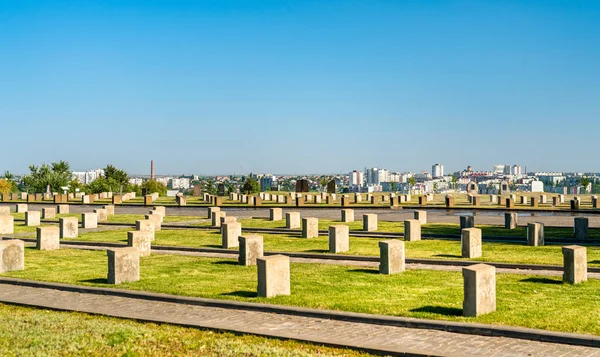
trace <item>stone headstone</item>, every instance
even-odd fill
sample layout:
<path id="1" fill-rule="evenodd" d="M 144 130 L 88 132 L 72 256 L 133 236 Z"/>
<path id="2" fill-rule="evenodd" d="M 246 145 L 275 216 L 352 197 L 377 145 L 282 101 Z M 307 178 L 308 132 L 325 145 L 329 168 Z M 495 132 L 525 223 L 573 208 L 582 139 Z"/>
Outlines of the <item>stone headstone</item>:
<path id="1" fill-rule="evenodd" d="M 570 201 L 570 206 L 571 210 L 579 210 L 580 208 L 580 202 L 581 201 L 574 199 Z"/>
<path id="2" fill-rule="evenodd" d="M 517 213 L 512 212 L 508 212 L 506 213 L 505 214 L 505 228 L 508 229 L 513 230 L 511 229 L 516 229 L 518 224 L 518 218 Z"/>
<path id="3" fill-rule="evenodd" d="M 215 212 L 219 212 L 221 211 L 220 207 L 208 207 L 207 212 L 207 218 L 212 219 L 212 214 Z"/>
<path id="4" fill-rule="evenodd" d="M 281 208 L 270 208 L 269 213 L 270 211 L 269 220 L 272 221 L 278 221 L 283 219 L 283 212 Z"/>
<path id="5" fill-rule="evenodd" d="M 574 220 L 574 235 L 576 239 L 579 239 L 584 240 L 588 238 L 589 222 L 589 221 L 587 217 L 576 217 Z"/>
<path id="6" fill-rule="evenodd" d="M 407 241 L 420 241 L 421 239 L 421 224 L 419 220 L 414 219 L 404 220 L 404 240 Z"/>
<path id="7" fill-rule="evenodd" d="M 98 227 L 97 222 L 98 224 L 98 216 L 97 214 L 92 212 L 93 213 L 87 212 L 89 213 L 82 213 L 82 228 L 87 229 L 96 228 Z"/>
<path id="8" fill-rule="evenodd" d="M 130 247 L 134 247 L 138 249 L 139 253 L 139 256 L 143 257 L 151 255 L 151 243 L 154 238 L 153 233 L 148 231 L 129 231 L 127 233 L 128 241 L 127 245 Z"/>
<path id="9" fill-rule="evenodd" d="M 42 211 L 42 218 L 45 219 L 52 219 L 56 218 L 56 209 L 54 208 L 43 208 Z"/>
<path id="10" fill-rule="evenodd" d="M 530 206 L 536 208 L 538 207 L 538 198 L 536 197 L 531 197 L 530 202 Z"/>
<path id="11" fill-rule="evenodd" d="M 475 228 L 462 229 L 461 236 L 462 258 L 478 258 L 482 256 L 482 234 L 481 229 Z"/>
<path id="12" fill-rule="evenodd" d="M 226 217 L 226 212 L 222 211 L 217 211 L 212 213 L 211 221 L 211 225 L 214 227 L 220 227 L 221 225 L 221 217 Z"/>
<path id="13" fill-rule="evenodd" d="M 28 205 L 26 204 L 17 204 L 16 207 L 16 212 L 19 213 L 24 213 L 28 211 Z"/>
<path id="14" fill-rule="evenodd" d="M 377 214 L 364 214 L 363 217 L 363 230 L 366 231 L 376 231 L 378 228 L 378 219 Z"/>
<path id="15" fill-rule="evenodd" d="M 53 227 L 40 227 L 36 228 L 36 249 L 41 250 L 56 250 L 60 248 L 60 231 L 59 227 Z"/>
<path id="16" fill-rule="evenodd" d="M 25 225 L 28 226 L 39 226 L 40 224 L 41 213 L 38 211 L 29 211 L 25 212 Z"/>
<path id="17" fill-rule="evenodd" d="M 221 228 L 222 232 L 222 248 L 227 249 L 239 246 L 239 238 L 242 234 L 242 230 L 241 223 L 237 222 L 231 222 L 227 223 L 224 223 Z"/>
<path id="18" fill-rule="evenodd" d="M 510 198 L 506 198 L 506 208 L 509 209 L 514 209 L 514 199 Z"/>
<path id="19" fill-rule="evenodd" d="M 329 247 L 329 253 L 336 253 L 347 252 L 349 249 L 349 227 L 346 225 L 333 225 L 328 228 L 329 233 L 328 237 Z"/>
<path id="20" fill-rule="evenodd" d="M 78 238 L 78 229 L 79 223 L 77 217 L 63 217 L 65 218 L 59 218 L 60 238 Z"/>
<path id="21" fill-rule="evenodd" d="M 313 217 L 308 217 L 306 218 L 302 218 L 302 238 L 313 238 L 318 237 L 318 219 Z"/>
<path id="22" fill-rule="evenodd" d="M 282 255 L 273 255 L 271 256 L 257 258 L 258 285 L 257 292 L 257 296 L 268 298 L 280 295 L 290 295 L 290 261 L 289 257 Z"/>
<path id="23" fill-rule="evenodd" d="M 221 196 L 225 196 L 225 188 L 224 184 L 221 183 L 217 185 L 217 195 L 223 197 Z"/>
<path id="24" fill-rule="evenodd" d="M 98 222 L 103 222 L 107 220 L 108 218 L 108 214 L 106 210 L 107 209 L 96 209 L 92 211 L 97 214 L 97 218 Z"/>
<path id="25" fill-rule="evenodd" d="M 336 192 L 336 184 L 335 180 L 330 180 L 327 184 L 327 193 L 331 194 L 335 194 Z"/>
<path id="26" fill-rule="evenodd" d="M 113 205 L 106 205 L 102 207 L 102 208 L 106 210 L 107 216 L 114 216 L 115 214 L 115 206 Z"/>
<path id="27" fill-rule="evenodd" d="M 10 207 L 8 206 L 0 206 L 0 215 L 10 215 Z"/>
<path id="28" fill-rule="evenodd" d="M 541 223 L 528 223 L 527 230 L 528 246 L 544 246 L 544 225 Z"/>
<path id="29" fill-rule="evenodd" d="M 496 310 L 496 276 L 495 267 L 483 264 L 475 264 L 462 269 L 464 285 L 463 315 L 467 317 L 474 317 L 492 312 Z"/>
<path id="30" fill-rule="evenodd" d="M 151 221 L 154 225 L 154 232 L 157 232 L 162 230 L 162 217 L 161 215 L 157 213 L 158 214 L 149 214 L 144 216 L 145 218 L 145 220 Z"/>
<path id="31" fill-rule="evenodd" d="M 12 239 L 10 240 L 0 240 L 0 273 L 10 272 L 11 271 L 24 270 L 24 242 L 21 240 Z"/>
<path id="32" fill-rule="evenodd" d="M 296 181 L 296 188 L 295 192 L 300 193 L 310 192 L 309 191 L 309 185 L 307 180 L 305 179 L 301 179 Z"/>
<path id="33" fill-rule="evenodd" d="M 126 247 L 124 248 L 115 248 L 107 250 L 108 260 L 108 277 L 107 275 L 108 284 L 120 284 L 126 282 L 132 282 L 139 281 L 140 277 L 140 267 L 139 260 L 140 254 L 138 248 L 134 247 Z"/>
<path id="34" fill-rule="evenodd" d="M 348 223 L 350 222 L 354 222 L 354 210 L 352 209 L 342 209 L 341 212 L 341 221 L 344 222 Z"/>
<path id="35" fill-rule="evenodd" d="M 396 274 L 405 271 L 405 255 L 404 242 L 396 239 L 395 239 L 381 241 L 379 242 L 380 254 L 380 261 L 379 270 L 380 274 Z"/>
<path id="36" fill-rule="evenodd" d="M 454 197 L 453 197 L 449 195 L 445 197 L 445 204 L 447 208 L 451 208 L 454 207 Z"/>
<path id="37" fill-rule="evenodd" d="M 300 213 L 298 212 L 287 212 L 286 215 L 286 228 L 289 229 L 297 229 L 301 227 Z"/>
<path id="38" fill-rule="evenodd" d="M 155 237 L 155 222 L 148 220 L 144 219 L 146 220 L 137 220 L 136 223 L 136 231 L 149 232 L 151 235 L 153 241 Z"/>
<path id="39" fill-rule="evenodd" d="M 415 219 L 420 221 L 421 225 L 427 224 L 427 211 L 420 210 L 416 210 L 413 214 Z"/>
<path id="40" fill-rule="evenodd" d="M 239 265 L 247 266 L 256 265 L 257 258 L 263 257 L 263 237 L 258 235 L 247 235 L 245 236 L 240 236 L 238 240 L 239 244 L 239 257 L 238 259 Z"/>
<path id="41" fill-rule="evenodd" d="M 7 234 L 13 234 L 14 232 L 14 217 L 11 215 L 0 215 L 0 235 Z"/>
<path id="42" fill-rule="evenodd" d="M 587 259 L 586 248 L 582 246 L 571 245 L 569 246 L 563 246 L 562 251 L 564 264 L 563 281 L 570 284 L 576 284 L 587 281 Z"/>
<path id="43" fill-rule="evenodd" d="M 473 228 L 475 225 L 474 220 L 474 216 L 461 216 L 459 217 L 460 225 L 460 229 L 461 231 L 464 229 L 469 228 Z"/>
<path id="44" fill-rule="evenodd" d="M 70 206 L 66 204 L 59 204 L 61 205 L 57 205 L 57 213 L 60 214 L 68 214 L 70 211 Z"/>

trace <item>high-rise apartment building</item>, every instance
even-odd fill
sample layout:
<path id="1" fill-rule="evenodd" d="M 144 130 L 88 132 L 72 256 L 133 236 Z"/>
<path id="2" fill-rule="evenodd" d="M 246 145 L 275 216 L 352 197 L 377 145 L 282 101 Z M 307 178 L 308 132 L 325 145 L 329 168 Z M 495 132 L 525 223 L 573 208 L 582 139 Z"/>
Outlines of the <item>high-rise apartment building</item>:
<path id="1" fill-rule="evenodd" d="M 439 178 L 444 176 L 444 169 L 443 165 L 437 163 L 433 165 L 432 168 L 431 174 L 433 178 Z"/>

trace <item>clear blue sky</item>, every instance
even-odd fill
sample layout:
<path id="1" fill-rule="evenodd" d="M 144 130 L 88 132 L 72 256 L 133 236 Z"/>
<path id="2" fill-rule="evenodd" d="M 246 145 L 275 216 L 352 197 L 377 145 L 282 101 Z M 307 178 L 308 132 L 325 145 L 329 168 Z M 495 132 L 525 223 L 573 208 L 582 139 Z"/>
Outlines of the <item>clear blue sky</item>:
<path id="1" fill-rule="evenodd" d="M 470 164 L 476 169 L 489 171 L 494 163 L 521 164 L 531 170 L 600 171 L 600 1 L 282 1 L 0 1 L 0 120 L 2 127 L 0 169 L 24 174 L 29 164 L 64 159 L 76 170 L 86 170 L 112 163 L 132 173 L 149 173 L 149 161 L 154 158 L 158 174 L 271 172 L 278 173 L 341 172 L 375 166 L 398 170 L 428 170 L 438 161 L 454 172 Z"/>

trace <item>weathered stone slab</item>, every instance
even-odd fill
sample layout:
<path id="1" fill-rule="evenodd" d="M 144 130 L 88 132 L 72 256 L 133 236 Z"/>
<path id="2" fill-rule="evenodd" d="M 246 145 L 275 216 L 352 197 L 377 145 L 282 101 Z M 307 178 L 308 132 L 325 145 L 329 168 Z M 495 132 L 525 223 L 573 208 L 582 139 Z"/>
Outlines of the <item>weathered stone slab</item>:
<path id="1" fill-rule="evenodd" d="M 415 211 L 414 212 L 414 219 L 419 220 L 421 224 L 421 225 L 426 224 L 427 224 L 427 211 L 417 210 Z"/>
<path id="2" fill-rule="evenodd" d="M 239 265 L 247 266 L 256 265 L 257 258 L 263 257 L 263 237 L 259 235 L 247 235 L 245 236 L 240 236 L 238 240 L 239 244 L 239 257 L 238 259 Z"/>
<path id="3" fill-rule="evenodd" d="M 583 240 L 588 239 L 589 221 L 587 217 L 576 217 L 574 220 L 574 235 L 576 239 L 581 239 Z"/>
<path id="4" fill-rule="evenodd" d="M 395 239 L 381 241 L 379 242 L 380 254 L 380 261 L 379 270 L 380 274 L 393 274 L 405 271 L 405 247 L 404 242 L 396 239 Z"/>
<path id="5" fill-rule="evenodd" d="M 346 225 L 333 225 L 328 228 L 329 234 L 328 238 L 329 246 L 329 253 L 336 253 L 347 252 L 349 249 L 349 227 Z"/>
<path id="6" fill-rule="evenodd" d="M 28 211 L 28 205 L 26 204 L 17 204 L 16 207 L 16 212 L 19 213 L 24 213 Z"/>
<path id="7" fill-rule="evenodd" d="M 421 239 L 421 224 L 419 220 L 414 219 L 410 220 L 410 219 L 404 221 L 404 237 L 405 241 L 420 241 Z"/>
<path id="8" fill-rule="evenodd" d="M 11 215 L 0 215 L 0 235 L 7 234 L 13 234 L 14 232 L 14 217 Z"/>
<path id="9" fill-rule="evenodd" d="M 461 238 L 462 258 L 477 258 L 482 256 L 482 234 L 481 229 L 475 228 L 468 228 L 462 230 L 461 234 Z"/>
<path id="10" fill-rule="evenodd" d="M 66 217 L 62 218 L 59 218 L 60 238 L 78 238 L 78 231 L 79 223 L 77 217 Z"/>
<path id="11" fill-rule="evenodd" d="M 300 213 L 298 212 L 287 212 L 286 215 L 286 228 L 289 229 L 297 229 L 301 227 Z"/>
<path id="12" fill-rule="evenodd" d="M 24 270 L 24 242 L 21 240 L 12 239 L 10 240 L 0 240 L 0 273 L 20 270 Z"/>
<path id="13" fill-rule="evenodd" d="M 576 284 L 587 281 L 587 257 L 586 248 L 582 246 L 571 245 L 569 246 L 563 246 L 562 249 L 564 265 L 563 281 L 570 284 Z"/>
<path id="14" fill-rule="evenodd" d="M 82 213 L 82 228 L 86 229 L 97 228 L 98 226 L 98 216 L 96 213 L 92 212 L 85 212 L 87 213 Z"/>
<path id="15" fill-rule="evenodd" d="M 518 224 L 518 218 L 517 213 L 512 212 L 508 212 L 504 214 L 505 218 L 505 228 L 508 229 L 513 230 L 511 229 L 516 229 Z"/>
<path id="16" fill-rule="evenodd" d="M 41 217 L 41 212 L 37 211 L 28 211 L 26 212 L 25 213 L 25 225 L 28 226 L 38 226 L 40 225 Z"/>
<path id="17" fill-rule="evenodd" d="M 352 209 L 342 209 L 341 212 L 341 221 L 344 222 L 348 223 L 350 222 L 354 222 L 354 210 Z"/>
<path id="18" fill-rule="evenodd" d="M 494 266 L 483 264 L 475 264 L 462 269 L 464 285 L 463 315 L 467 317 L 474 317 L 496 311 L 496 272 Z"/>
<path id="19" fill-rule="evenodd" d="M 155 237 L 155 224 L 153 221 L 145 219 L 146 220 L 137 220 L 136 223 L 136 229 L 137 231 L 150 232 L 152 237 L 153 241 Z"/>
<path id="20" fill-rule="evenodd" d="M 528 223 L 527 230 L 528 246 L 544 246 L 544 225 L 541 223 Z"/>
<path id="21" fill-rule="evenodd" d="M 70 206 L 66 204 L 60 204 L 62 205 L 57 205 L 57 213 L 60 214 L 66 214 L 70 213 Z"/>
<path id="22" fill-rule="evenodd" d="M 127 231 L 128 241 L 128 246 L 137 248 L 140 256 L 151 256 L 151 243 L 154 238 L 153 232 L 147 231 Z"/>
<path id="23" fill-rule="evenodd" d="M 258 297 L 264 297 L 268 298 L 280 295 L 290 295 L 290 261 L 289 257 L 282 255 L 274 255 L 257 258 L 258 283 L 257 294 Z"/>
<path id="24" fill-rule="evenodd" d="M 107 216 L 114 216 L 115 214 L 115 206 L 113 205 L 106 205 L 101 207 L 106 210 L 107 214 Z"/>
<path id="25" fill-rule="evenodd" d="M 162 222 L 162 216 L 159 214 L 150 214 L 144 216 L 145 220 L 149 220 L 149 221 L 153 222 L 154 226 L 154 232 L 156 232 L 161 231 L 162 227 L 161 220 Z"/>
<path id="26" fill-rule="evenodd" d="M 96 213 L 98 222 L 103 222 L 107 220 L 108 218 L 108 214 L 106 210 L 104 209 L 96 209 L 92 211 L 95 213 Z"/>
<path id="27" fill-rule="evenodd" d="M 108 260 L 108 284 L 119 284 L 127 282 L 132 282 L 139 281 L 140 277 L 140 267 L 139 260 L 140 254 L 138 248 L 134 247 L 126 247 L 124 248 L 115 248 L 107 250 Z"/>
<path id="28" fill-rule="evenodd" d="M 377 214 L 364 214 L 363 217 L 363 230 L 366 231 L 376 231 L 378 228 L 378 219 Z"/>
<path id="29" fill-rule="evenodd" d="M 0 215 L 8 215 L 12 214 L 10 212 L 10 207 L 8 206 L 0 206 Z"/>
<path id="30" fill-rule="evenodd" d="M 41 250 L 56 250 L 60 248 L 60 227 L 40 227 L 36 228 L 36 249 Z"/>
<path id="31" fill-rule="evenodd" d="M 510 209 L 514 209 L 515 205 L 514 199 L 512 198 L 506 198 L 506 208 Z"/>
<path id="32" fill-rule="evenodd" d="M 228 223 L 224 223 L 221 228 L 222 236 L 222 248 L 228 249 L 239 246 L 239 238 L 242 233 L 242 228 L 241 223 L 237 222 L 232 222 Z"/>
<path id="33" fill-rule="evenodd" d="M 212 214 L 215 212 L 220 212 L 221 210 L 221 208 L 219 207 L 208 207 L 207 214 L 207 218 L 212 219 Z"/>
<path id="34" fill-rule="evenodd" d="M 269 220 L 272 221 L 278 221 L 283 219 L 283 212 L 281 208 L 270 208 L 269 213 L 270 211 Z"/>
<path id="35" fill-rule="evenodd" d="M 56 209 L 54 208 L 42 208 L 42 218 L 45 219 L 52 219 L 56 218 Z"/>
<path id="36" fill-rule="evenodd" d="M 226 212 L 224 211 L 217 211 L 212 213 L 211 221 L 211 225 L 214 227 L 220 227 L 221 225 L 221 219 L 222 217 L 226 217 Z"/>
<path id="37" fill-rule="evenodd" d="M 460 229 L 461 231 L 464 229 L 469 228 L 473 228 L 475 225 L 474 220 L 474 216 L 461 216 L 459 217 L 460 223 Z"/>
<path id="38" fill-rule="evenodd" d="M 314 217 L 308 217 L 306 218 L 302 218 L 302 238 L 313 238 L 318 237 L 318 219 Z"/>

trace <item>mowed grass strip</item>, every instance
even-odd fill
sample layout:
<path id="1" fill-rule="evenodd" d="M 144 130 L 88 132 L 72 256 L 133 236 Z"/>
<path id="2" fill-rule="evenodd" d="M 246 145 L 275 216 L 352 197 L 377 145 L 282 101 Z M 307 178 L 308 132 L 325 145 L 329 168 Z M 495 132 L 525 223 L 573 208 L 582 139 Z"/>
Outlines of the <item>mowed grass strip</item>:
<path id="1" fill-rule="evenodd" d="M 549 245 L 537 247 L 527 246 L 524 238 L 522 243 L 511 243 L 483 242 L 482 258 L 469 259 L 461 258 L 461 243 L 457 240 L 446 240 L 428 239 L 414 242 L 405 242 L 406 258 L 416 258 L 462 260 L 468 260 L 476 262 L 500 262 L 509 263 L 563 265 L 562 247 L 558 245 Z M 153 245 L 207 248 L 221 248 L 221 234 L 216 231 L 186 230 L 162 230 L 155 233 L 155 239 Z M 328 236 L 320 236 L 316 238 L 304 239 L 298 235 L 276 234 L 258 234 L 264 236 L 264 251 L 319 253 L 328 253 Z M 347 255 L 379 256 L 378 242 L 384 239 L 350 237 L 350 251 L 340 254 Z M 132 229 L 125 229 L 81 234 L 75 241 L 106 242 L 127 243 L 127 231 Z M 587 257 L 589 266 L 600 266 L 600 247 L 590 245 L 587 249 Z"/>
<path id="2" fill-rule="evenodd" d="M 475 318 L 462 317 L 463 282 L 461 272 L 414 270 L 391 276 L 379 275 L 376 268 L 367 268 L 314 264 L 291 264 L 291 295 L 268 299 L 256 297 L 257 277 L 256 267 L 238 266 L 235 260 L 184 256 L 154 255 L 141 259 L 141 281 L 119 285 L 120 288 L 189 296 L 286 305 L 397 316 L 495 324 L 537 328 L 568 332 L 600 334 L 600 326 L 597 322 L 600 312 L 600 301 L 597 297 L 600 289 L 600 281 L 595 279 L 574 286 L 562 283 L 559 277 L 547 277 L 531 275 L 497 274 L 497 299 L 498 311 Z M 12 277 L 90 286 L 113 287 L 106 284 L 107 262 L 106 252 L 63 249 L 56 251 L 38 251 L 26 248 L 25 271 L 17 271 L 3 274 Z"/>
<path id="3" fill-rule="evenodd" d="M 311 344 L 252 336 L 180 327 L 167 324 L 145 323 L 122 319 L 72 312 L 62 312 L 0 304 L 0 324 L 8 328 L 0 329 L 0 349 L 5 356 L 22 356 L 26 355 L 47 356 L 162 356 L 167 355 L 190 356 L 328 356 L 370 356 L 367 354 L 350 350 L 325 347 Z"/>

